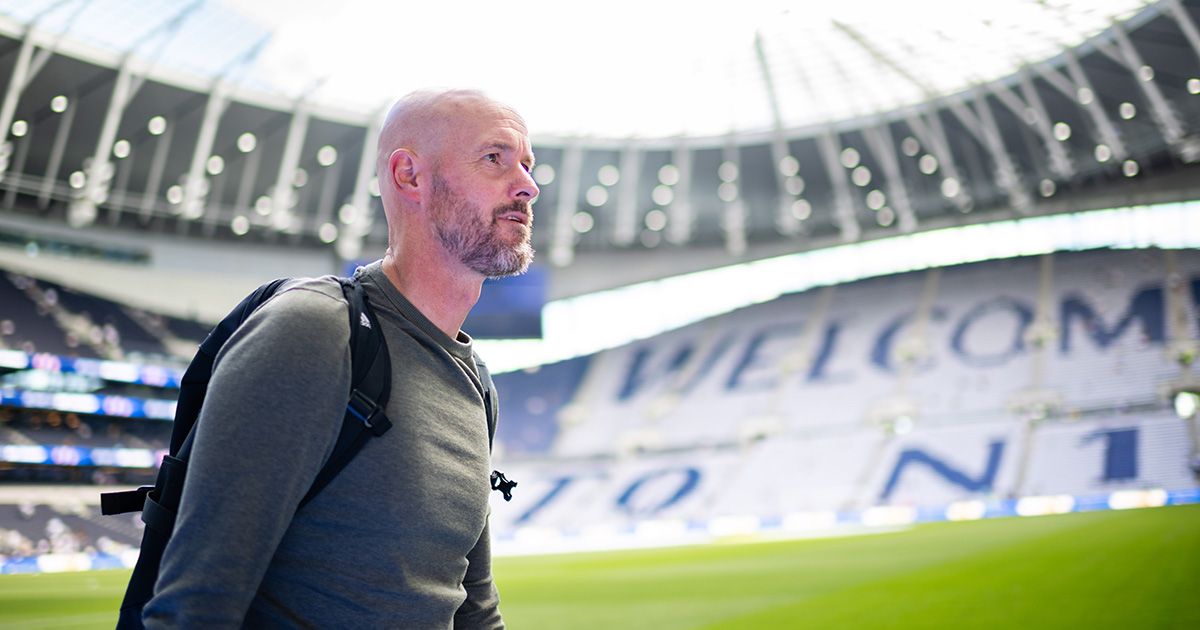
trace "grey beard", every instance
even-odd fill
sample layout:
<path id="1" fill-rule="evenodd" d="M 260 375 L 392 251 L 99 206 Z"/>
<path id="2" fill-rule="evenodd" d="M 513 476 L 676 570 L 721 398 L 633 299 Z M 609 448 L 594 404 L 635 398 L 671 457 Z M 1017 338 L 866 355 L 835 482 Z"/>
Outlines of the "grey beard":
<path id="1" fill-rule="evenodd" d="M 491 223 L 485 223 L 474 209 L 451 193 L 440 178 L 434 177 L 435 196 L 442 204 L 435 219 L 435 231 L 441 243 L 450 254 L 474 271 L 489 278 L 497 278 L 522 274 L 527 270 L 535 254 L 528 238 L 515 246 L 509 246 L 501 242 L 495 234 L 496 217 L 508 212 L 529 210 L 523 202 L 516 201 L 494 209 Z"/>

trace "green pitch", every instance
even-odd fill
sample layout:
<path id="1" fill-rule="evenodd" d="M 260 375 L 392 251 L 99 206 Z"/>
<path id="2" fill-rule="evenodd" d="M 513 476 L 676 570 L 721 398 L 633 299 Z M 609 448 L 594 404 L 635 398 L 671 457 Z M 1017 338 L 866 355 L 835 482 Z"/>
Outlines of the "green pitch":
<path id="1" fill-rule="evenodd" d="M 1167 508 L 924 525 L 906 531 L 848 538 L 520 558 L 497 558 L 495 568 L 507 624 L 515 630 L 751 628 L 1200 628 L 1200 505 Z M 127 572 L 90 573 L 0 577 L 0 628 L 111 628 Z"/>

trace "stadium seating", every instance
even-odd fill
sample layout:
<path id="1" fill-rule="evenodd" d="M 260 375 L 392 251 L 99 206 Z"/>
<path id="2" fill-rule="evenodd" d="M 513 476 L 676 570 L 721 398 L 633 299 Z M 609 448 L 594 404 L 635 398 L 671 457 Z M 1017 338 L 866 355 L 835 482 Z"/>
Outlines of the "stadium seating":
<path id="1" fill-rule="evenodd" d="M 59 355 L 176 364 L 190 359 L 195 347 L 206 335 L 210 326 L 196 322 L 143 311 L 51 282 L 11 273 L 2 273 L 0 277 L 0 303 L 5 304 L 0 314 L 0 346 L 30 352 L 45 352 Z"/>
<path id="2" fill-rule="evenodd" d="M 1172 383 L 1192 375 L 1167 352 L 1173 335 L 1195 339 L 1200 298 L 1200 253 L 1179 252 L 1180 277 L 1168 278 L 1161 251 L 1092 251 L 1054 255 L 1051 285 L 1040 286 L 1038 257 L 991 262 L 870 280 L 787 296 L 583 359 L 498 377 L 505 412 L 499 435 L 507 468 L 529 498 L 522 508 L 495 503 L 496 519 L 511 526 L 575 530 L 598 525 L 629 527 L 643 519 L 681 519 L 746 514 L 777 518 L 802 512 L 863 510 L 877 505 L 940 506 L 966 500 L 993 501 L 1033 495 L 1102 495 L 1119 489 L 1192 488 L 1197 481 L 1188 463 L 1195 453 L 1186 423 L 1174 416 L 1166 394 Z M 915 334 L 925 292 L 932 291 L 923 336 Z M 1188 328 L 1172 331 L 1166 321 L 1175 308 Z M 1039 349 L 1035 324 L 1044 318 L 1051 326 Z"/>
<path id="3" fill-rule="evenodd" d="M 496 376 L 504 413 L 497 438 L 497 465 L 521 484 L 512 504 L 492 497 L 496 532 L 555 532 L 568 536 L 627 531 L 669 522 L 686 529 L 722 519 L 835 524 L 878 508 L 933 510 L 934 518 L 946 518 L 947 507 L 965 502 L 988 507 L 1022 497 L 1056 495 L 1105 497 L 1114 491 L 1195 488 L 1193 436 L 1168 405 L 1166 391 L 1190 373 L 1167 351 L 1178 338 L 1196 338 L 1200 297 L 1200 252 L 1178 252 L 1178 275 L 1168 277 L 1161 251 L 1088 251 L 907 273 L 789 295 L 598 354 Z M 136 470 L 166 446 L 170 424 L 146 419 L 8 409 L 0 422 L 0 446 L 44 447 L 43 479 L 60 479 L 73 460 L 94 468 L 98 480 Z M 50 313 L 56 307 L 120 330 L 121 349 L 166 350 L 158 341 L 201 331 L 195 324 L 130 310 L 50 284 L 8 277 L 5 286 L 38 324 L 21 321 L 21 327 L 64 337 Z M 5 526 L 16 548 L 45 547 L 51 512 L 37 508 L 37 526 Z M 103 535 L 86 514 L 54 514 L 65 526 L 94 540 Z M 170 398 L 174 390 L 130 385 L 158 398 Z M 4 474 L 25 474 L 19 465 Z"/>
<path id="4" fill-rule="evenodd" d="M 4 346 L 29 352 L 39 352 L 88 357 L 98 357 L 97 353 L 81 341 L 77 335 L 65 333 L 54 321 L 46 305 L 35 303 L 25 290 L 33 284 L 29 278 L 0 273 L 0 303 L 4 303 L 4 310 L 0 324 L 0 339 Z"/>

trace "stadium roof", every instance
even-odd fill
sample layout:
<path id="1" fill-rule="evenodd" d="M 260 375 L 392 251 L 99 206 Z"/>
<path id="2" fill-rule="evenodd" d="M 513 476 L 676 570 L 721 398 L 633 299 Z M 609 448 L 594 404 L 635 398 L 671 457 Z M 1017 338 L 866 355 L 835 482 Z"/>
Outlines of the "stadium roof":
<path id="1" fill-rule="evenodd" d="M 208 78 L 223 77 L 240 86 L 297 101 L 302 99 L 369 115 L 411 89 L 433 85 L 477 86 L 516 106 L 530 120 L 535 135 L 625 137 L 712 136 L 735 132 L 799 127 L 895 110 L 1009 75 L 1023 65 L 1049 58 L 1134 14 L 1146 4 L 1143 0 L 952 0 L 793 2 L 779 0 L 727 3 L 617 1 L 589 4 L 544 0 L 519 3 L 274 0 L 243 2 L 156 0 L 2 0 L 0 13 L 18 22 L 117 54 L 133 53 L 158 67 Z"/>
<path id="2" fill-rule="evenodd" d="M 532 123 L 540 189 L 534 242 L 540 260 L 558 268 L 549 292 L 555 299 L 735 263 L 964 225 L 1200 198 L 1195 172 L 1200 151 L 1200 0 L 1129 1 L 879 2 L 848 0 L 790 8 L 783 2 L 601 4 L 528 2 L 518 9 L 473 3 L 247 2 L 236 5 L 209 0 L 0 0 L 0 77 L 6 78 L 0 110 L 0 241 L 19 244 L 53 237 L 56 246 L 106 248 L 123 236 L 117 256 L 147 261 L 151 241 L 171 238 L 225 244 L 264 256 L 304 251 L 335 264 L 382 252 L 385 232 L 372 159 L 381 110 L 397 95 L 430 84 L 479 86 L 518 107 Z"/>

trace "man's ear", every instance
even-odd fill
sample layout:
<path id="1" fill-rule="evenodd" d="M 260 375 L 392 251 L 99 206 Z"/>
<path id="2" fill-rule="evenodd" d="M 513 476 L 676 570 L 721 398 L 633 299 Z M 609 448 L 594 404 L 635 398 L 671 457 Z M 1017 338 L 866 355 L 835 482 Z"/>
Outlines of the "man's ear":
<path id="1" fill-rule="evenodd" d="M 410 149 L 400 148 L 391 153 L 388 164 L 393 183 L 401 196 L 414 199 L 419 197 L 418 173 L 419 169 L 416 156 Z"/>

